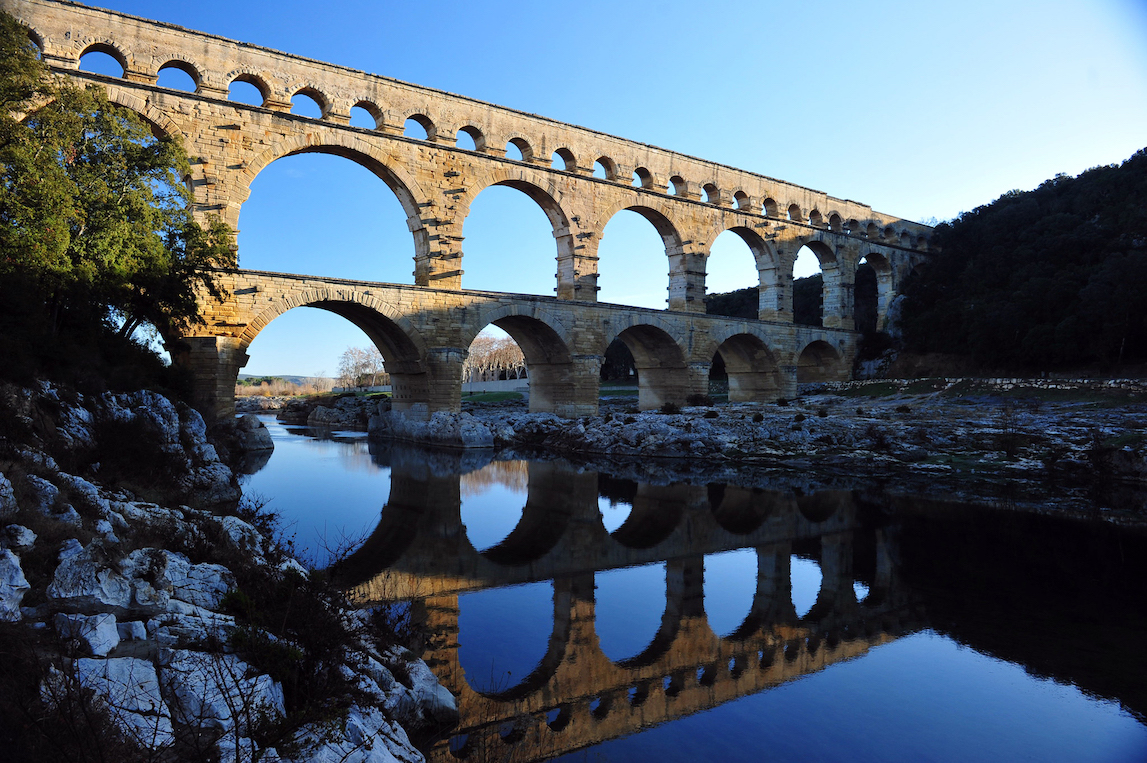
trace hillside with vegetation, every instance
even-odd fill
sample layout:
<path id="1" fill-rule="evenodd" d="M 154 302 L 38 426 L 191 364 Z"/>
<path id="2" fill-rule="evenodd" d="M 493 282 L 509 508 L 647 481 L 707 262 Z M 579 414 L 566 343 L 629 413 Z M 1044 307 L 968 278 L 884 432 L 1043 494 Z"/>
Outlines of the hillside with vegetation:
<path id="1" fill-rule="evenodd" d="M 1143 308 L 1147 297 L 1147 149 L 1118 165 L 1098 167 L 1074 177 L 1059 175 L 1029 192 L 1013 191 L 937 227 L 932 241 L 940 251 L 905 284 L 903 318 L 905 350 L 916 353 L 944 353 L 968 358 L 980 367 L 1027 373 L 1092 366 L 1114 374 L 1124 366 L 1147 361 L 1147 322 Z"/>

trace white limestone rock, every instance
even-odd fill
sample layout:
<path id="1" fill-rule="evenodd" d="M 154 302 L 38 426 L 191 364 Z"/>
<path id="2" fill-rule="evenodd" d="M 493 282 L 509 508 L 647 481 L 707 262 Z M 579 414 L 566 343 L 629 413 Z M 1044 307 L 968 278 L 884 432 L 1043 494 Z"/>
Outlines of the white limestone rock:
<path id="1" fill-rule="evenodd" d="M 424 420 L 410 413 L 390 410 L 378 413 L 370 418 L 368 427 L 369 435 L 450 447 L 471 448 L 492 448 L 494 444 L 493 434 L 486 424 L 468 413 L 456 413 L 438 412 Z"/>
<path id="2" fill-rule="evenodd" d="M 236 627 L 236 620 L 228 615 L 201 610 L 182 612 L 169 612 L 151 619 L 146 624 L 147 633 L 162 647 L 179 647 L 195 644 L 201 644 L 209 641 L 227 643 Z"/>
<path id="3" fill-rule="evenodd" d="M 192 565 L 185 555 L 162 549 L 147 548 L 134 550 L 122 563 L 123 572 L 132 580 L 136 601 L 140 605 L 167 608 L 170 600 L 174 599 L 208 609 L 217 609 L 223 597 L 236 584 L 230 571 L 221 565 L 205 563 Z"/>
<path id="4" fill-rule="evenodd" d="M 59 489 L 50 482 L 36 475 L 27 475 L 25 479 L 27 487 L 28 505 L 25 507 L 43 514 L 50 514 L 59 494 Z"/>
<path id="5" fill-rule="evenodd" d="M 351 705 L 341 728 L 333 735 L 336 739 L 330 740 L 329 730 L 311 725 L 303 728 L 294 738 L 306 752 L 305 756 L 291 761 L 284 759 L 282 763 L 423 763 L 424 758 L 413 746 L 402 727 L 393 721 L 388 721 L 379 709 Z"/>
<path id="6" fill-rule="evenodd" d="M 48 587 L 47 594 L 49 598 L 61 600 L 77 607 L 128 607 L 132 598 L 132 584 L 126 577 L 110 565 L 97 540 L 84 549 L 73 539 L 66 543 L 60 554 L 60 562 L 54 574 L 53 581 Z"/>
<path id="7" fill-rule="evenodd" d="M 257 674 L 251 666 L 232 654 L 220 654 L 177 649 L 161 655 L 161 672 L 164 685 L 173 701 L 173 709 L 178 720 L 204 728 L 212 728 L 227 731 L 237 729 L 241 737 L 249 732 L 251 722 L 266 718 L 277 718 L 286 714 L 282 686 L 265 674 Z"/>
<path id="8" fill-rule="evenodd" d="M 20 620 L 22 616 L 20 605 L 23 597 L 30 586 L 23 573 L 19 558 L 10 549 L 0 549 L 0 621 L 13 622 Z"/>
<path id="9" fill-rule="evenodd" d="M 158 677 L 154 666 L 149 661 L 133 658 L 120 658 L 106 659 L 82 658 L 75 661 L 76 674 L 81 684 L 93 690 L 107 708 L 113 721 L 123 732 L 146 748 L 153 749 L 167 747 L 173 743 L 174 737 L 170 710 L 162 698 Z"/>
<path id="10" fill-rule="evenodd" d="M 0 471 L 0 520 L 8 519 L 16 514 L 19 508 L 15 496 L 13 486 L 7 477 Z"/>
<path id="11" fill-rule="evenodd" d="M 18 553 L 22 553 L 31 550 L 34 546 L 37 536 L 35 532 L 28 528 L 17 524 L 7 525 L 0 535 L 0 548 L 8 548 Z"/>
<path id="12" fill-rule="evenodd" d="M 264 551 L 262 536 L 256 528 L 238 517 L 231 515 L 225 515 L 214 518 L 238 550 L 258 557 L 263 555 Z"/>
<path id="13" fill-rule="evenodd" d="M 415 706 L 410 706 L 400 691 L 394 694 L 399 700 L 387 704 L 394 714 L 410 726 L 431 725 L 445 727 L 457 722 L 458 718 L 457 700 L 451 692 L 439 683 L 437 678 L 424 662 L 406 648 L 395 645 L 381 655 L 393 666 L 399 666 L 408 679 L 409 687 L 409 697 Z M 382 686 L 386 676 L 380 674 L 376 680 Z M 393 675 L 393 667 L 387 670 Z"/>
<path id="14" fill-rule="evenodd" d="M 55 618 L 56 629 L 61 637 L 81 640 L 86 642 L 92 654 L 99 657 L 104 657 L 117 647 L 120 641 L 120 637 L 115 615 L 108 613 L 101 613 L 90 615 L 58 613 Z"/>
<path id="15" fill-rule="evenodd" d="M 62 486 L 66 486 L 71 492 L 75 505 L 92 512 L 99 516 L 104 516 L 110 509 L 110 503 L 108 499 L 103 497 L 99 488 L 92 483 L 80 477 L 61 473 L 59 480 Z"/>
<path id="16" fill-rule="evenodd" d="M 117 632 L 121 641 L 142 641 L 147 639 L 147 631 L 144 622 L 136 620 L 137 621 L 117 622 Z"/>

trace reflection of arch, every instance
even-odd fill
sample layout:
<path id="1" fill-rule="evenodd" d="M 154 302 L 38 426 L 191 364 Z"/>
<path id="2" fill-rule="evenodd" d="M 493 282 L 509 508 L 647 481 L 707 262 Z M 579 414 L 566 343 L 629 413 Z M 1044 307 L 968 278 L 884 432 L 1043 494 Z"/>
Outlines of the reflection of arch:
<path id="1" fill-rule="evenodd" d="M 491 324 L 501 328 L 517 343 L 524 356 L 530 381 L 529 408 L 531 412 L 552 412 L 561 415 L 576 415 L 573 360 L 569 349 L 572 339 L 566 327 L 554 317 L 546 315 L 540 317 L 523 313 L 530 308 L 514 305 L 504 305 L 484 312 L 475 324 L 478 330 L 463 338 L 466 348 L 483 328 Z"/>
<path id="2" fill-rule="evenodd" d="M 746 488 L 720 483 L 709 484 L 708 492 L 709 500 L 715 521 L 724 529 L 736 535 L 744 535 L 754 532 L 772 514 L 778 503 L 784 500 L 784 495 L 758 488 Z"/>
<path id="3" fill-rule="evenodd" d="M 324 287 L 287 295 L 282 299 L 272 303 L 251 322 L 240 337 L 240 348 L 245 351 L 262 330 L 278 316 L 293 308 L 306 306 L 324 309 L 348 320 L 365 333 L 380 351 L 392 380 L 394 408 L 398 410 L 408 409 L 412 404 L 429 402 L 429 390 L 426 364 L 427 348 L 421 336 L 405 317 L 400 315 L 390 306 L 369 295 Z"/>
<path id="4" fill-rule="evenodd" d="M 544 462 L 532 462 L 528 468 L 527 501 L 518 524 L 502 541 L 480 553 L 495 564 L 508 566 L 525 564 L 539 559 L 557 545 L 567 528 L 571 519 L 582 507 L 578 504 L 577 476 L 556 464 Z"/>
<path id="5" fill-rule="evenodd" d="M 615 336 L 606 336 L 606 346 L 614 339 L 620 339 L 630 351 L 633 357 L 638 381 L 638 407 L 643 410 L 656 408 L 667 402 L 682 404 L 690 392 L 686 358 L 681 347 L 667 329 L 650 322 L 623 327 Z"/>
<path id="6" fill-rule="evenodd" d="M 803 349 L 798 358 L 797 365 L 797 383 L 819 382 L 838 379 L 841 361 L 841 354 L 830 344 L 822 339 L 812 342 Z"/>
<path id="7" fill-rule="evenodd" d="M 716 349 L 724 363 L 729 379 L 729 402 L 763 402 L 775 400 L 780 396 L 781 386 L 780 368 L 773 354 L 762 340 L 754 335 L 742 333 L 727 337 Z"/>
<path id="8" fill-rule="evenodd" d="M 845 504 L 849 499 L 849 494 L 844 491 L 819 491 L 808 495 L 801 495 L 796 498 L 797 507 L 801 515 L 810 522 L 817 523 L 823 523 L 836 514 Z"/>
<path id="9" fill-rule="evenodd" d="M 633 497 L 631 512 L 624 522 L 610 535 L 620 544 L 628 548 L 646 549 L 654 546 L 663 541 L 674 531 L 684 514 L 687 504 L 680 496 L 680 491 L 673 486 L 656 486 L 640 482 Z"/>
<path id="10" fill-rule="evenodd" d="M 554 587 L 553 629 L 548 641 L 547 650 L 538 664 L 523 680 L 516 685 L 507 689 L 495 692 L 479 691 L 470 684 L 475 693 L 481 696 L 500 701 L 510 701 L 524 698 L 540 690 L 550 682 L 565 658 L 565 651 L 570 639 L 572 621 L 573 593 L 568 581 L 559 588 L 559 583 L 555 580 Z"/>

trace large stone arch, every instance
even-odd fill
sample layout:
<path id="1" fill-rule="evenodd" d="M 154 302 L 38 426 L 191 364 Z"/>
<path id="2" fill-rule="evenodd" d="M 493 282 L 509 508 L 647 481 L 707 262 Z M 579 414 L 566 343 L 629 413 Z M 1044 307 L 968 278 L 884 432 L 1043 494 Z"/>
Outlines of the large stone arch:
<path id="1" fill-rule="evenodd" d="M 537 305 L 496 304 L 480 310 L 475 320 L 463 326 L 462 347 L 469 348 L 475 337 L 489 325 L 494 325 L 509 334 L 522 350 L 529 374 L 529 408 L 531 412 L 552 412 L 562 416 L 578 415 L 578 398 L 573 355 L 574 338 L 571 332 L 555 314 Z"/>
<path id="2" fill-rule="evenodd" d="M 666 254 L 666 284 L 670 309 L 685 309 L 686 296 L 690 291 L 690 284 L 699 277 L 694 274 L 703 267 L 703 254 L 687 253 L 685 239 L 681 232 L 681 228 L 673 219 L 674 206 L 648 193 L 633 194 L 631 189 L 623 192 L 625 199 L 616 203 L 598 216 L 593 229 L 594 235 L 591 240 L 599 247 L 604 237 L 605 229 L 613 218 L 622 211 L 633 211 L 651 224 L 661 239 Z M 599 269 L 596 260 L 592 265 L 594 272 L 593 280 L 596 285 Z M 703 276 L 701 276 L 701 288 L 703 293 Z"/>
<path id="3" fill-rule="evenodd" d="M 349 289 L 314 288 L 287 294 L 275 300 L 252 320 L 239 338 L 239 349 L 244 353 L 259 333 L 276 318 L 289 310 L 299 307 L 313 307 L 326 310 L 348 320 L 365 333 L 383 356 L 387 371 L 391 376 L 393 405 L 395 410 L 408 410 L 415 406 L 425 406 L 430 402 L 428 356 L 428 346 L 420 334 L 407 319 L 390 306 L 371 296 Z"/>
<path id="4" fill-rule="evenodd" d="M 689 344 L 688 337 L 679 336 L 673 325 L 658 318 L 655 313 L 628 317 L 611 325 L 611 331 L 605 334 L 605 342 L 599 353 L 604 356 L 605 348 L 615 339 L 621 340 L 632 354 L 638 378 L 638 407 L 642 410 L 658 408 L 666 403 L 684 404 L 690 395 L 701 391 L 701 383 L 695 377 L 686 349 Z"/>
<path id="5" fill-rule="evenodd" d="M 466 193 L 456 200 L 457 215 L 456 223 L 463 235 L 471 206 L 481 193 L 490 187 L 499 186 L 511 188 L 524 194 L 542 210 L 551 226 L 556 245 L 555 262 L 560 263 L 573 259 L 575 246 L 574 232 L 571 228 L 570 219 L 560 200 L 560 195 L 553 186 L 553 176 L 549 171 L 522 165 L 511 164 L 484 175 L 482 180 L 467 188 Z M 466 259 L 463 253 L 463 266 Z"/>
<path id="6" fill-rule="evenodd" d="M 783 395 L 784 386 L 780 364 L 775 349 L 771 349 L 759 330 L 745 330 L 734 327 L 725 327 L 698 344 L 698 363 L 712 362 L 714 354 L 719 353 L 729 377 L 729 402 L 771 402 Z"/>
<path id="7" fill-rule="evenodd" d="M 796 356 L 796 371 L 798 384 L 848 379 L 848 370 L 844 361 L 846 353 L 826 338 L 818 338 L 805 344 Z"/>
<path id="8" fill-rule="evenodd" d="M 719 236 L 726 232 L 732 232 L 745 242 L 753 256 L 758 276 L 758 300 L 757 315 L 758 319 L 776 320 L 785 300 L 785 293 L 792 279 L 791 265 L 786 278 L 782 265 L 782 261 L 776 247 L 743 221 L 738 221 L 715 230 L 706 242 L 705 251 L 709 253 Z"/>
<path id="9" fill-rule="evenodd" d="M 431 252 L 431 235 L 423 220 L 423 210 L 427 205 L 428 197 L 409 173 L 408 169 L 380 151 L 376 145 L 355 135 L 334 130 L 326 131 L 316 129 L 301 136 L 292 137 L 274 144 L 251 159 L 243 171 L 240 187 L 235 190 L 236 199 L 228 209 L 225 221 L 237 229 L 242 204 L 249 198 L 251 185 L 259 173 L 273 162 L 285 157 L 309 153 L 327 154 L 347 159 L 366 169 L 383 181 L 395 195 L 407 216 L 407 222 L 414 239 L 416 284 L 427 285 Z"/>

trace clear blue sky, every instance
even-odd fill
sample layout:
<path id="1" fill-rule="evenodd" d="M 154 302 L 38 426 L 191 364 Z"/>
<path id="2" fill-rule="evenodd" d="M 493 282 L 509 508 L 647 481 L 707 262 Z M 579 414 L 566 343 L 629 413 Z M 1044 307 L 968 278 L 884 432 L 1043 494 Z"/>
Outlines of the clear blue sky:
<path id="1" fill-rule="evenodd" d="M 550 3 L 282 2 L 114 0 L 107 7 L 529 111 L 794 182 L 910 219 L 948 219 L 1013 189 L 1030 189 L 1053 175 L 1121 161 L 1147 144 L 1147 4 L 1141 0 L 906 2 L 711 2 L 657 1 Z M 345 159 L 303 155 L 275 162 L 258 177 L 240 218 L 240 259 L 244 267 L 411 283 L 413 246 L 397 201 L 381 181 Z M 517 191 L 492 187 L 478 197 L 464 231 L 464 286 L 552 295 L 555 245 L 541 210 Z M 368 340 L 344 320 L 302 308 L 277 319 L 253 344 L 247 374 L 334 374 L 340 352 Z M 601 300 L 664 308 L 667 267 L 660 242 L 649 223 L 624 212 L 608 224 L 601 248 Z M 724 234 L 710 261 L 710 292 L 752 285 L 756 275 L 747 249 L 731 234 Z"/>

